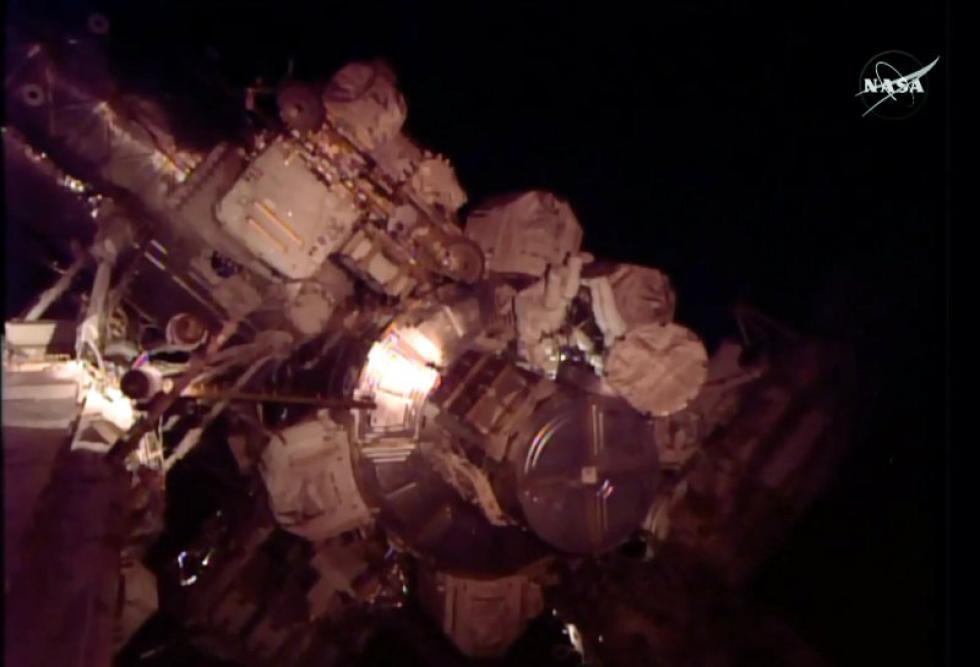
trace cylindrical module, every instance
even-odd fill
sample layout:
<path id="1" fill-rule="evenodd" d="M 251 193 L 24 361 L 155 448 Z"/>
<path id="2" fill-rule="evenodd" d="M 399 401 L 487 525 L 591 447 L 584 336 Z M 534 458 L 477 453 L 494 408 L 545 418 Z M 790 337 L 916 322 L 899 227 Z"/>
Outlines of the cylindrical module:
<path id="1" fill-rule="evenodd" d="M 45 43 L 22 38 L 15 34 L 11 40 L 14 62 L 7 66 L 13 73 L 6 81 L 8 122 L 22 130 L 32 143 L 50 153 L 56 162 L 78 177 L 95 184 L 110 193 L 121 190 L 133 195 L 150 211 L 160 210 L 172 189 L 184 180 L 197 157 L 178 148 L 166 126 L 166 117 L 158 107 L 136 96 L 122 97 L 109 71 L 99 44 L 90 40 L 76 39 Z"/>

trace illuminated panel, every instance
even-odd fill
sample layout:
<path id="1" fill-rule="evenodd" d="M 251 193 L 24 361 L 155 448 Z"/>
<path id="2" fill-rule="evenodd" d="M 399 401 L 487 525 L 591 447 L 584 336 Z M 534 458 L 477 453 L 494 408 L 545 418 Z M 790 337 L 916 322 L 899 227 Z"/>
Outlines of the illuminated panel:
<path id="1" fill-rule="evenodd" d="M 373 399 L 376 406 L 370 413 L 366 425 L 367 429 L 361 429 L 361 436 L 414 433 L 423 403 L 439 381 L 438 365 L 442 357 L 441 350 L 418 330 L 409 328 L 399 330 L 392 327 L 372 347 L 368 354 L 367 363 L 362 371 L 358 388 L 359 394 Z"/>

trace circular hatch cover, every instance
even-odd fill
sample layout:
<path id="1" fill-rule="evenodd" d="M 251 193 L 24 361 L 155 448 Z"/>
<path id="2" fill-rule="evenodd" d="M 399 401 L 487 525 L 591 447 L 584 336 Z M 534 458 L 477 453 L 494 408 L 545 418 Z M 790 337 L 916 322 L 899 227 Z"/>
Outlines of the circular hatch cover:
<path id="1" fill-rule="evenodd" d="M 652 425 L 641 415 L 623 402 L 598 396 L 560 396 L 546 403 L 534 418 L 521 455 L 518 482 L 519 499 L 526 519 L 534 531 L 545 541 L 564 552 L 597 554 L 613 548 L 625 540 L 639 527 L 649 511 L 657 488 L 658 468 L 657 452 Z"/>

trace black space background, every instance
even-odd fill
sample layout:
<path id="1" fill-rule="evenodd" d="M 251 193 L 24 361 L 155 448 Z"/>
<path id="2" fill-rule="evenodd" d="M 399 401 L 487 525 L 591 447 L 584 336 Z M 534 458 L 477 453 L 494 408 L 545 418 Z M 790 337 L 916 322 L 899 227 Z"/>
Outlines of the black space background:
<path id="1" fill-rule="evenodd" d="M 945 392 L 948 21 L 940 3 L 821 2 L 818 9 L 730 2 L 633 5 L 606 3 L 458 3 L 458 8 L 423 8 L 411 2 L 118 2 L 111 12 L 114 39 L 126 43 L 131 69 L 178 85 L 194 62 L 224 71 L 237 85 L 283 76 L 292 57 L 297 77 L 325 77 L 353 58 L 383 56 L 395 67 L 409 104 L 408 131 L 424 144 L 451 157 L 472 201 L 507 191 L 544 187 L 568 198 L 585 227 L 585 247 L 599 256 L 663 267 L 678 285 L 681 320 L 710 334 L 724 320 L 724 306 L 741 296 L 790 322 L 856 340 L 869 389 L 863 435 L 829 490 L 755 582 L 749 594 L 780 612 L 835 664 L 939 665 L 945 633 Z M 890 49 L 909 51 L 924 62 L 944 56 L 927 79 L 928 99 L 917 115 L 901 122 L 861 117 L 863 108 L 855 97 L 860 69 L 871 56 Z M 35 275 L 14 239 L 7 248 L 8 314 L 37 287 L 22 276 Z M 84 2 L 48 2 L 52 14 L 85 16 Z M 7 201 L 8 218 L 17 218 L 16 201 Z"/>

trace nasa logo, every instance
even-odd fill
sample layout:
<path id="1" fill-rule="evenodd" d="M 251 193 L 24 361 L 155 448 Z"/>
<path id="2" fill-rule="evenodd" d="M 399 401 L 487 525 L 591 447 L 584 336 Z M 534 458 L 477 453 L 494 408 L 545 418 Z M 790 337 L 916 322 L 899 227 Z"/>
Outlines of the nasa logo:
<path id="1" fill-rule="evenodd" d="M 924 81 L 926 74 L 940 61 L 938 56 L 930 63 L 924 66 L 913 55 L 900 51 L 888 51 L 875 56 L 867 62 L 861 72 L 858 96 L 866 106 L 862 118 L 874 113 L 878 117 L 889 119 L 901 119 L 908 118 L 920 108 L 926 99 L 927 91 Z"/>

